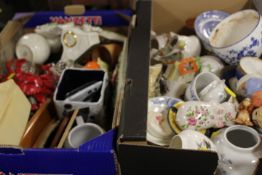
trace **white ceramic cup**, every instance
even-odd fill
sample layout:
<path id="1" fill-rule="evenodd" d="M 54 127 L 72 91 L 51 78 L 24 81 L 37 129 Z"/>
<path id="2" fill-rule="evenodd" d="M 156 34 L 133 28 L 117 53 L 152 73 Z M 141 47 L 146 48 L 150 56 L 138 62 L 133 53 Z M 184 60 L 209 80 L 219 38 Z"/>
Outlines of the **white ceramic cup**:
<path id="1" fill-rule="evenodd" d="M 177 135 L 174 136 L 171 141 L 169 146 L 170 148 L 179 149 L 197 150 L 204 151 L 212 151 L 216 152 L 216 147 L 212 141 L 207 137 L 203 134 L 199 132 L 192 130 L 185 130 L 183 131 Z"/>
<path id="2" fill-rule="evenodd" d="M 105 132 L 101 127 L 96 124 L 92 123 L 84 123 L 83 118 L 80 116 L 79 115 L 76 119 L 77 126 L 74 127 L 69 133 L 66 141 L 64 147 L 67 148 L 77 148 L 81 145 L 92 139 L 93 139 L 101 135 Z"/>
<path id="3" fill-rule="evenodd" d="M 49 58 L 50 52 L 50 47 L 46 39 L 42 36 L 38 34 L 34 33 L 30 33 L 22 36 L 19 40 L 16 46 L 16 55 L 18 59 L 24 58 L 28 61 L 38 64 L 42 64 L 43 63 Z"/>
<path id="4" fill-rule="evenodd" d="M 224 101 L 227 96 L 225 91 L 224 88 L 225 85 L 220 83 L 216 83 L 215 85 L 217 86 L 213 86 L 214 85 L 210 83 L 218 82 L 221 82 L 221 80 L 214 74 L 210 72 L 203 72 L 199 74 L 198 74 L 193 81 L 187 88 L 186 90 L 185 97 L 187 101 L 211 101 L 221 102 Z M 200 92 L 203 91 L 203 89 L 210 87 L 208 86 L 212 86 L 212 91 L 211 91 L 207 94 L 205 94 L 207 98 L 203 98 L 203 92 L 202 92 L 202 96 L 199 95 Z"/>
<path id="5" fill-rule="evenodd" d="M 210 38 L 210 44 L 213 50 L 216 54 L 218 56 L 222 59 L 227 63 L 233 65 L 237 64 L 242 57 L 251 56 L 256 57 L 260 57 L 262 50 L 262 45 L 261 41 L 262 33 L 262 20 L 261 16 L 258 12 L 254 10 L 249 9 L 247 10 L 243 10 L 235 13 L 229 16 L 219 23 L 212 32 Z"/>

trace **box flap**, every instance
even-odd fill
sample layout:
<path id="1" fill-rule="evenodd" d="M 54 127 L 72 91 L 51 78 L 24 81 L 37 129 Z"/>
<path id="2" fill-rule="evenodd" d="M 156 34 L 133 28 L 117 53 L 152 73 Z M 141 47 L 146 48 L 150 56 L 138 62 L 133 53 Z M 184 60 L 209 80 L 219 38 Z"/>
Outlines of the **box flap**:
<path id="1" fill-rule="evenodd" d="M 70 22 L 72 21 L 76 23 L 77 24 L 82 24 L 86 22 L 93 25 L 100 26 L 104 26 L 108 27 L 115 26 L 128 26 L 129 22 L 120 16 L 119 13 L 124 14 L 122 15 L 132 16 L 133 12 L 130 10 L 93 10 L 91 11 L 86 11 L 84 14 L 80 15 L 73 15 L 73 16 L 65 14 L 63 11 L 41 12 L 36 12 L 32 17 L 26 24 L 25 27 L 28 28 L 34 28 L 35 26 L 53 22 L 61 24 L 66 22 Z"/>
<path id="2" fill-rule="evenodd" d="M 147 92 L 148 86 L 148 78 L 149 56 L 150 43 L 151 9 L 151 1 L 138 1 L 137 6 L 136 13 L 137 15 L 135 27 L 131 32 L 131 35 L 129 43 L 129 49 L 127 65 L 127 70 L 125 90 L 124 100 L 123 104 L 119 135 L 122 140 L 145 140 L 146 133 L 147 107 L 148 96 Z"/>
<path id="3" fill-rule="evenodd" d="M 232 1 L 224 0 L 199 0 L 195 1 L 191 0 L 154 0 L 152 6 L 153 7 L 152 24 L 153 30 L 159 33 L 161 32 L 178 31 L 184 26 L 187 19 L 194 18 L 200 13 L 204 11 L 211 10 L 223 10 L 231 13 L 239 10 L 245 7 L 250 5 L 249 0 L 236 0 Z"/>
<path id="4" fill-rule="evenodd" d="M 121 167 L 122 172 L 121 173 L 125 175 L 144 175 L 148 174 L 153 175 L 167 174 L 188 175 L 212 175 L 214 172 L 217 166 L 218 157 L 216 153 L 208 152 L 184 150 L 178 150 L 160 147 L 143 145 L 132 144 L 131 142 L 124 144 L 119 144 L 118 148 L 119 150 L 119 159 Z M 208 161 L 208 167 L 207 164 L 207 159 Z"/>
<path id="5" fill-rule="evenodd" d="M 80 146 L 79 151 L 82 152 L 112 152 L 114 149 L 114 144 L 116 140 L 115 138 L 116 134 L 116 129 L 112 129 L 106 133 L 92 140 L 91 140 L 84 144 Z"/>

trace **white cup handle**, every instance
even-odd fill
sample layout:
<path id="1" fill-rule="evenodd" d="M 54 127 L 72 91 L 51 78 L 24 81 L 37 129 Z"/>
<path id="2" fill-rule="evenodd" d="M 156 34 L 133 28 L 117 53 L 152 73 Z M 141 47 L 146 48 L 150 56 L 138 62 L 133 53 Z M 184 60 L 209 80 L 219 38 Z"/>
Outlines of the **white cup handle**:
<path id="1" fill-rule="evenodd" d="M 77 126 L 83 125 L 85 123 L 82 116 L 78 116 L 77 118 L 76 116 L 76 122 Z"/>

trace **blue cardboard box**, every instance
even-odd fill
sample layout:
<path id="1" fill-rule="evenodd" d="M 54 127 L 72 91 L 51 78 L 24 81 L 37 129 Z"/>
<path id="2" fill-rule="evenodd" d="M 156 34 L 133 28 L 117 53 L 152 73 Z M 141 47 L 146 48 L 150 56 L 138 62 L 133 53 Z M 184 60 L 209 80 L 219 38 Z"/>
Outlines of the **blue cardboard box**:
<path id="1" fill-rule="evenodd" d="M 120 115 L 121 111 L 119 111 L 123 95 L 122 91 L 123 87 L 124 68 L 121 68 L 120 78 L 117 87 L 117 92 L 115 103 L 115 109 L 112 127 L 113 129 L 98 137 L 84 144 L 77 149 L 24 149 L 11 146 L 0 145 L 0 174 L 45 174 L 59 175 L 63 174 L 86 175 L 113 175 L 117 174 L 118 168 L 118 164 L 115 151 L 116 126 L 114 123 Z M 119 13 L 126 16 L 132 16 L 132 10 L 121 10 L 119 11 L 89 11 L 79 16 L 71 16 L 67 15 L 63 12 L 44 12 L 16 14 L 13 20 L 8 23 L 1 33 L 0 40 L 0 58 L 2 62 L 14 57 L 15 43 L 21 35 L 21 28 L 33 28 L 38 25 L 44 24 L 48 22 L 57 22 L 61 23 L 70 21 L 79 22 L 87 22 L 94 25 L 111 27 L 126 26 L 128 27 L 129 23 L 120 16 Z M 127 50 L 122 52 L 122 60 L 126 60 Z M 20 20 L 23 19 L 27 19 L 30 14 L 29 20 Z M 125 65 L 125 63 L 121 63 L 120 66 Z"/>

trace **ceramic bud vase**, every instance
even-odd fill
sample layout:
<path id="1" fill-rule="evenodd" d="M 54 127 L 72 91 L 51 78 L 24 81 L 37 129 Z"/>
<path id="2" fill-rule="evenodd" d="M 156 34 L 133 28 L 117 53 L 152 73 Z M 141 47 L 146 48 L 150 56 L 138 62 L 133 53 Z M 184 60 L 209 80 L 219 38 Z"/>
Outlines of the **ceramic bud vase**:
<path id="1" fill-rule="evenodd" d="M 261 140 L 259 134 L 252 128 L 245 126 L 239 125 L 236 125 L 220 130 L 218 134 L 215 134 L 212 139 L 213 142 L 216 146 L 219 157 L 219 161 L 216 175 L 250 175 L 254 174 L 260 156 L 257 148 L 259 147 Z"/>
<path id="2" fill-rule="evenodd" d="M 213 102 L 188 101 L 190 102 L 186 102 L 179 107 L 175 116 L 175 120 L 176 124 L 180 129 L 185 130 L 185 129 L 200 130 L 211 128 L 222 128 L 226 126 L 230 126 L 234 124 L 234 122 L 236 115 L 236 109 L 234 104 L 229 102 L 226 102 L 221 104 L 214 102 Z"/>

